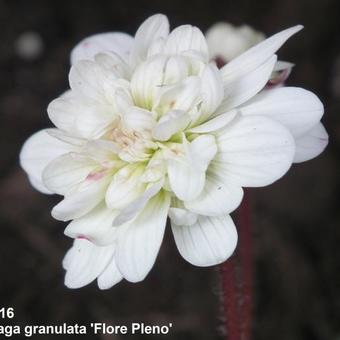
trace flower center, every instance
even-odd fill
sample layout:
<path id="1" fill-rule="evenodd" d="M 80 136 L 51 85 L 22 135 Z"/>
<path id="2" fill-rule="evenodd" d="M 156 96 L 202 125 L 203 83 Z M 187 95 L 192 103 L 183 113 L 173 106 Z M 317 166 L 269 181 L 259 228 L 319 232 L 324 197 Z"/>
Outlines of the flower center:
<path id="1" fill-rule="evenodd" d="M 118 144 L 121 149 L 125 149 L 130 147 L 135 144 L 138 140 L 138 136 L 137 132 L 133 131 L 132 133 L 125 132 L 121 129 L 117 128 L 114 128 L 111 133 L 111 138 L 114 142 Z"/>
<path id="2" fill-rule="evenodd" d="M 151 132 L 145 131 L 141 132 L 134 130 L 125 128 L 120 124 L 111 130 L 108 135 L 108 139 L 114 143 L 118 151 L 118 155 L 120 159 L 129 163 L 140 162 L 144 162 L 148 161 L 159 147 L 157 143 L 153 142 L 151 136 Z"/>

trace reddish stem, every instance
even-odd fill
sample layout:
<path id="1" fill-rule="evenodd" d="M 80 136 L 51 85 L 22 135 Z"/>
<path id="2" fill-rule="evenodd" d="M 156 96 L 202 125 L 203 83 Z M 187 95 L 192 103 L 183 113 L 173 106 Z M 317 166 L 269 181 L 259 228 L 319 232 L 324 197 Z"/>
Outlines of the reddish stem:
<path id="1" fill-rule="evenodd" d="M 227 340 L 241 340 L 240 333 L 239 315 L 238 306 L 237 289 L 235 277 L 235 269 L 236 267 L 235 258 L 230 258 L 229 260 L 220 265 L 220 270 L 222 279 L 223 299 L 223 306 L 224 315 L 223 320 L 225 325 L 226 337 Z"/>
<path id="2" fill-rule="evenodd" d="M 239 252 L 240 274 L 240 283 L 241 301 L 240 312 L 241 334 L 241 340 L 251 340 L 252 320 L 252 310 L 253 306 L 252 291 L 253 277 L 252 254 L 252 245 L 251 224 L 250 217 L 249 196 L 246 192 L 239 211 L 238 219 L 240 242 Z"/>
<path id="3" fill-rule="evenodd" d="M 251 340 L 252 318 L 252 281 L 253 277 L 252 266 L 252 246 L 251 237 L 250 216 L 249 199 L 246 192 L 243 201 L 238 211 L 237 223 L 239 235 L 239 241 L 236 253 L 227 261 L 220 266 L 221 270 L 223 294 L 223 306 L 225 323 L 227 335 L 226 340 Z"/>

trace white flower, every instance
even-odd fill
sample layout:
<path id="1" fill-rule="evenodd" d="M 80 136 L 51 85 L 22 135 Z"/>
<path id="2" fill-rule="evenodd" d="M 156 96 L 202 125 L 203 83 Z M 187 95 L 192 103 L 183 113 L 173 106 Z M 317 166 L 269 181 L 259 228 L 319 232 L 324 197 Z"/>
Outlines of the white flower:
<path id="1" fill-rule="evenodd" d="M 197 266 L 211 266 L 225 261 L 234 251 L 237 241 L 236 227 L 229 215 L 242 202 L 242 187 L 258 187 L 270 184 L 285 174 L 293 162 L 309 159 L 319 154 L 327 143 L 327 135 L 320 122 L 324 107 L 315 95 L 303 89 L 291 87 L 262 91 L 272 72 L 277 59 L 275 53 L 288 38 L 302 28 L 297 26 L 281 32 L 255 46 L 219 70 L 213 62 L 209 62 L 209 52 L 205 37 L 198 28 L 188 25 L 178 27 L 169 33 L 168 19 L 162 15 L 155 15 L 146 20 L 138 30 L 134 38 L 122 33 L 107 33 L 87 38 L 72 50 L 72 66 L 69 77 L 71 89 L 48 105 L 48 114 L 56 128 L 39 131 L 27 140 L 20 155 L 21 165 L 26 171 L 33 186 L 45 193 L 56 193 L 64 196 L 63 200 L 53 208 L 52 214 L 57 220 L 70 221 L 64 233 L 75 239 L 74 244 L 65 257 L 66 285 L 71 288 L 82 287 L 97 278 L 100 289 L 109 288 L 124 278 L 132 282 L 142 281 L 153 266 L 162 241 L 168 215 L 178 250 L 186 260 Z"/>
<path id="2" fill-rule="evenodd" d="M 261 32 L 257 31 L 248 25 L 236 26 L 226 22 L 218 22 L 209 28 L 206 33 L 206 38 L 211 59 L 217 58 L 221 58 L 227 62 L 228 62 L 235 58 L 247 50 L 265 39 L 265 35 Z"/>

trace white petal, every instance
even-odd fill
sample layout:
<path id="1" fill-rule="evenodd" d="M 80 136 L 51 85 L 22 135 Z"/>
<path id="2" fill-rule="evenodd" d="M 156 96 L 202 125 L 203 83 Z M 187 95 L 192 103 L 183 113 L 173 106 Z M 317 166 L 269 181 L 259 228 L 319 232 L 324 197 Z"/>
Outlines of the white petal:
<path id="1" fill-rule="evenodd" d="M 151 129 L 155 126 L 156 122 L 155 118 L 153 117 L 153 113 L 147 110 L 139 108 L 140 107 L 133 106 L 126 112 L 122 115 L 122 123 L 124 127 L 130 130 L 143 132 L 144 131 L 151 131 Z"/>
<path id="2" fill-rule="evenodd" d="M 91 140 L 87 142 L 82 151 L 87 154 L 92 159 L 102 164 L 109 164 L 114 166 L 115 161 L 115 157 L 120 151 L 119 145 L 111 140 L 95 139 L 96 140 Z M 118 159 L 117 161 L 119 164 L 120 162 Z"/>
<path id="3" fill-rule="evenodd" d="M 219 152 L 211 164 L 216 171 L 224 174 L 225 177 L 244 187 L 253 187 L 269 185 L 284 175 L 291 166 L 295 150 L 294 140 L 288 130 L 280 124 L 268 118 L 260 116 L 240 116 L 223 130 L 219 131 L 217 141 Z"/>
<path id="4" fill-rule="evenodd" d="M 73 219 L 78 218 L 86 214 L 90 211 L 103 200 L 105 196 L 105 192 L 108 186 L 111 176 L 107 175 L 103 175 L 103 177 L 95 178 L 97 177 L 87 179 L 75 190 L 67 195 L 65 197 L 62 201 L 53 208 L 52 213 L 53 217 L 58 220 L 65 221 Z"/>
<path id="5" fill-rule="evenodd" d="M 157 39 L 156 39 L 153 41 L 148 49 L 147 58 L 148 58 L 155 55 L 160 54 L 163 52 L 166 39 L 165 37 L 161 37 Z"/>
<path id="6" fill-rule="evenodd" d="M 165 89 L 159 97 L 159 102 L 153 107 L 156 111 L 164 113 L 173 110 L 179 110 L 187 112 L 193 109 L 200 102 L 201 98 L 201 78 L 194 76 L 190 76 L 183 81 L 173 86 L 168 89 Z"/>
<path id="7" fill-rule="evenodd" d="M 223 101 L 221 105 L 218 109 L 218 112 L 225 112 L 245 102 L 259 92 L 267 83 L 271 75 L 277 59 L 276 55 L 271 57 L 258 67 L 250 72 L 243 76 L 238 77 L 233 81 L 225 80 L 225 76 L 223 79 L 225 88 L 224 97 Z"/>
<path id="8" fill-rule="evenodd" d="M 205 182 L 205 172 L 200 170 L 195 169 L 195 167 L 189 164 L 184 163 L 174 160 L 168 160 L 168 173 L 170 186 L 172 190 L 179 199 L 184 200 L 191 200 L 197 197 L 203 189 Z"/>
<path id="9" fill-rule="evenodd" d="M 169 86 L 177 83 L 188 76 L 189 68 L 184 57 L 168 56 L 161 55 L 152 57 L 138 66 L 131 79 L 131 91 L 136 105 L 150 110 L 159 102 L 159 97 Z"/>
<path id="10" fill-rule="evenodd" d="M 190 144 L 188 152 L 189 152 L 190 163 L 202 171 L 206 171 L 210 162 L 215 156 L 217 151 L 217 147 L 215 137 L 211 135 L 202 135 L 194 139 Z"/>
<path id="11" fill-rule="evenodd" d="M 134 104 L 131 92 L 131 86 L 129 81 L 125 81 L 124 79 L 118 79 L 114 86 L 116 88 L 111 93 L 110 105 L 114 105 L 116 109 L 116 114 L 120 114 L 127 111 L 130 107 L 134 105 Z"/>
<path id="12" fill-rule="evenodd" d="M 122 168 L 114 175 L 110 184 L 107 190 L 105 199 L 108 207 L 112 209 L 120 209 L 124 208 L 140 196 L 144 192 L 146 185 L 140 181 L 140 176 L 143 174 L 144 168 L 140 166 L 134 164 L 130 164 Z"/>
<path id="13" fill-rule="evenodd" d="M 169 217 L 174 224 L 184 226 L 189 226 L 195 224 L 197 221 L 198 216 L 194 213 L 185 209 L 179 208 L 170 208 L 169 211 Z"/>
<path id="14" fill-rule="evenodd" d="M 72 262 L 75 255 L 75 248 L 72 246 L 66 253 L 62 261 L 62 263 L 63 269 L 67 270 L 70 266 Z M 73 243 L 74 245 L 74 242 Z"/>
<path id="15" fill-rule="evenodd" d="M 224 178 L 218 174 L 215 174 L 213 170 L 208 170 L 206 178 L 205 186 L 200 195 L 195 200 L 184 202 L 185 207 L 191 211 L 201 215 L 212 216 L 218 216 L 228 214 L 235 210 L 241 202 L 243 195 L 243 191 L 241 187 L 234 184 L 226 178 Z M 181 224 L 180 222 L 175 224 Z"/>
<path id="16" fill-rule="evenodd" d="M 135 37 L 135 52 L 137 60 L 146 58 L 148 49 L 153 42 L 162 38 L 166 38 L 169 33 L 169 22 L 166 16 L 161 14 L 157 14 L 150 17 L 143 22 L 137 31 Z"/>
<path id="17" fill-rule="evenodd" d="M 217 69 L 216 65 L 212 64 L 208 64 L 205 68 L 203 72 L 201 77 L 202 81 L 202 104 L 201 109 L 205 117 L 207 117 L 216 110 L 221 103 L 224 95 L 224 90 L 223 83 L 220 71 Z"/>
<path id="18" fill-rule="evenodd" d="M 131 282 L 135 282 L 142 281 L 150 271 L 156 259 L 163 237 L 166 224 L 166 220 L 170 202 L 170 198 L 167 193 L 161 192 L 150 200 L 144 209 L 130 225 L 119 227 L 120 231 L 117 245 L 116 258 L 116 262 L 118 267 L 124 278 Z"/>
<path id="19" fill-rule="evenodd" d="M 181 54 L 186 51 L 196 51 L 207 61 L 209 57 L 208 49 L 206 40 L 202 32 L 196 27 L 189 25 L 184 25 L 176 28 L 170 33 L 164 47 L 164 53 L 171 54 Z"/>
<path id="20" fill-rule="evenodd" d="M 147 60 L 139 65 L 133 74 L 131 81 L 131 92 L 134 99 L 135 105 L 146 109 L 151 110 L 154 102 L 156 99 L 163 85 L 164 70 L 168 59 L 163 56 L 157 56 Z"/>
<path id="21" fill-rule="evenodd" d="M 132 70 L 127 62 L 126 58 L 119 55 L 115 53 L 98 53 L 100 54 L 96 54 L 94 60 L 109 73 L 114 73 L 118 78 L 129 79 L 130 79 Z"/>
<path id="22" fill-rule="evenodd" d="M 295 66 L 294 65 L 293 63 L 284 61 L 278 60 L 275 66 L 273 71 L 275 72 L 282 71 L 289 69 L 291 69 Z"/>
<path id="23" fill-rule="evenodd" d="M 105 290 L 111 288 L 122 280 L 123 278 L 116 265 L 115 259 L 112 259 L 108 264 L 104 271 L 100 274 L 97 280 L 98 284 L 99 289 Z"/>
<path id="24" fill-rule="evenodd" d="M 179 81 L 183 79 L 191 73 L 191 66 L 187 58 L 182 56 L 168 56 L 166 60 L 166 64 L 164 66 L 163 74 L 164 72 L 162 84 L 163 86 L 168 85 L 176 84 Z"/>
<path id="25" fill-rule="evenodd" d="M 303 162 L 312 159 L 316 157 L 323 152 L 326 147 L 328 143 L 328 136 L 327 132 L 322 124 L 323 123 L 319 123 L 309 131 L 305 134 L 296 139 L 296 151 L 294 159 L 294 162 L 297 163 Z"/>
<path id="26" fill-rule="evenodd" d="M 59 156 L 68 152 L 77 150 L 77 148 L 61 141 L 51 136 L 48 132 L 50 129 L 42 130 L 32 135 L 25 143 L 20 153 L 20 165 L 27 173 L 33 186 L 38 190 L 47 193 L 51 193 L 45 186 L 42 181 L 42 173 L 45 167 L 53 160 Z"/>
<path id="27" fill-rule="evenodd" d="M 173 110 L 168 112 L 159 119 L 152 132 L 152 136 L 157 140 L 162 141 L 166 141 L 172 137 L 175 134 L 182 131 L 186 128 L 190 121 L 190 116 L 185 112 L 178 110 Z"/>
<path id="28" fill-rule="evenodd" d="M 68 144 L 72 146 L 72 150 L 79 151 L 81 151 L 87 142 L 87 140 L 86 139 L 74 136 L 73 135 L 59 129 L 47 129 L 46 132 L 52 137 L 64 143 Z"/>
<path id="29" fill-rule="evenodd" d="M 134 40 L 130 35 L 124 33 L 116 32 L 110 32 L 108 33 L 104 33 L 93 35 L 84 39 L 78 44 L 74 48 L 71 53 L 71 63 L 73 64 L 80 60 L 94 60 L 94 56 L 99 53 L 108 52 L 113 52 L 117 54 L 123 58 L 127 58 L 131 52 Z"/>
<path id="30" fill-rule="evenodd" d="M 98 164 L 91 159 L 74 153 L 68 153 L 58 157 L 54 160 L 48 164 L 48 165 L 44 170 L 42 175 L 43 181 L 45 185 L 50 191 L 61 195 L 65 194 L 76 185 L 84 181 L 91 171 L 93 171 Z"/>
<path id="31" fill-rule="evenodd" d="M 213 136 L 205 135 L 198 137 L 192 142 L 188 146 L 186 158 L 182 159 L 178 158 L 170 159 L 168 161 L 168 175 L 170 187 L 178 198 L 185 201 L 189 201 L 194 199 L 202 192 L 205 182 L 205 172 L 210 162 L 217 152 L 216 142 Z"/>
<path id="32" fill-rule="evenodd" d="M 172 223 L 172 229 L 178 250 L 185 260 L 194 265 L 199 266 L 210 266 L 222 263 L 231 256 L 235 249 L 237 242 L 237 232 L 234 224 L 230 216 L 215 217 L 211 217 L 199 216 L 197 223 L 191 226 L 179 226 Z"/>
<path id="33" fill-rule="evenodd" d="M 300 25 L 297 25 L 276 34 L 259 43 L 225 65 L 221 70 L 223 74 L 224 81 L 226 86 L 228 82 L 232 82 L 236 80 L 235 79 L 240 77 L 259 67 L 276 53 L 277 50 L 293 35 L 299 31 L 304 27 Z"/>
<path id="34" fill-rule="evenodd" d="M 225 113 L 219 114 L 219 115 L 200 125 L 193 128 L 191 128 L 187 131 L 194 133 L 207 133 L 211 132 L 216 131 L 223 128 L 231 122 L 236 116 L 238 112 L 237 110 L 232 110 Z"/>
<path id="35" fill-rule="evenodd" d="M 112 225 L 115 218 L 118 214 L 118 211 L 111 210 L 106 207 L 105 203 L 101 203 L 91 211 L 87 214 L 79 218 L 74 219 L 71 223 L 69 223 L 64 232 L 64 234 L 72 238 L 84 238 L 99 246 L 103 246 L 108 245 L 107 238 L 109 234 L 111 240 L 113 240 L 117 231 L 115 227 Z"/>
<path id="36" fill-rule="evenodd" d="M 74 241 L 73 251 L 66 255 L 68 257 L 64 264 L 66 268 L 65 285 L 69 288 L 75 289 L 80 288 L 90 283 L 98 277 L 103 271 L 112 258 L 114 251 L 114 246 L 103 247 L 99 247 L 86 240 L 78 239 Z"/>
<path id="37" fill-rule="evenodd" d="M 75 94 L 81 97 L 84 97 L 88 100 L 99 101 L 101 104 L 114 93 L 114 91 L 119 74 L 115 75 L 114 71 L 109 72 L 100 64 L 96 62 L 88 60 L 80 60 L 71 67 L 69 75 L 69 81 L 71 89 L 73 90 Z"/>
<path id="38" fill-rule="evenodd" d="M 142 195 L 133 201 L 120 211 L 116 218 L 114 220 L 112 226 L 118 226 L 131 220 L 142 210 L 143 210 L 148 201 L 158 193 L 161 189 L 165 181 L 161 180 L 155 183 L 150 183 L 149 185 Z"/>
<path id="39" fill-rule="evenodd" d="M 202 75 L 202 73 L 208 62 L 205 57 L 200 52 L 193 50 L 189 50 L 191 51 L 184 51 L 181 55 L 186 58 L 187 61 L 190 66 L 190 75 Z"/>
<path id="40" fill-rule="evenodd" d="M 164 155 L 162 150 L 159 150 L 154 153 L 152 157 L 149 161 L 141 178 L 141 181 L 146 183 L 151 182 L 156 182 L 163 179 L 165 177 L 166 173 L 166 160 L 164 159 Z"/>
<path id="41" fill-rule="evenodd" d="M 42 193 L 47 194 L 53 194 L 53 192 L 52 192 L 46 188 L 44 184 L 40 178 L 39 180 L 34 177 L 32 177 L 28 175 L 28 179 L 31 185 L 37 190 Z"/>
<path id="42" fill-rule="evenodd" d="M 58 98 L 53 100 L 48 106 L 47 111 L 50 119 L 56 127 L 74 136 L 82 138 L 87 138 L 91 139 L 100 137 L 106 130 L 115 118 L 112 108 L 102 104 L 84 100 L 84 98 L 80 98 L 73 93 L 73 91 L 69 91 Z"/>
<path id="43" fill-rule="evenodd" d="M 309 130 L 319 122 L 323 114 L 324 110 L 323 105 L 316 95 L 309 91 L 295 87 L 283 87 L 264 91 L 260 93 L 250 101 L 244 104 L 239 110 L 244 115 L 260 115 L 267 116 L 281 123 L 288 128 L 294 137 L 301 136 Z"/>
<path id="44" fill-rule="evenodd" d="M 71 91 L 67 91 L 58 98 L 54 100 L 49 104 L 47 109 L 49 117 L 53 124 L 58 128 L 65 131 L 69 132 L 73 132 L 72 130 L 70 131 L 70 126 L 74 126 L 75 120 L 75 115 L 77 111 L 74 106 L 73 107 L 71 103 L 75 100 L 74 96 Z"/>

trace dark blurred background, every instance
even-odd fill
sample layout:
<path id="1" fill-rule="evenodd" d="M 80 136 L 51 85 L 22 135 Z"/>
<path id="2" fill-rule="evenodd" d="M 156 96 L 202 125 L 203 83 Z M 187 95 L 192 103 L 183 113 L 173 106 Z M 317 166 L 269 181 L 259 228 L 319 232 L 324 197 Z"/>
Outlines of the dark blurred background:
<path id="1" fill-rule="evenodd" d="M 63 284 L 62 257 L 72 242 L 63 235 L 64 224 L 51 219 L 50 210 L 59 198 L 42 195 L 30 187 L 25 175 L 18 165 L 18 154 L 23 143 L 34 131 L 51 125 L 46 114 L 47 104 L 68 87 L 69 54 L 72 47 L 81 39 L 93 33 L 120 30 L 133 34 L 140 23 L 151 14 L 161 12 L 168 15 L 173 26 L 185 23 L 197 25 L 204 31 L 216 21 L 227 21 L 237 24 L 247 23 L 269 35 L 284 28 L 300 23 L 305 25 L 305 29 L 289 41 L 279 54 L 280 58 L 297 64 L 287 82 L 316 92 L 325 104 L 326 111 L 324 122 L 330 135 L 330 146 L 318 159 L 292 167 L 288 175 L 270 187 L 251 190 L 255 271 L 255 292 L 254 339 L 299 340 L 340 340 L 340 216 L 339 212 L 340 108 L 340 0 L 204 1 L 199 0 L 79 1 L 1 1 L 0 3 L 0 136 L 1 140 L 0 149 L 0 306 L 13 306 L 16 311 L 15 324 L 35 324 L 109 322 L 115 324 L 129 324 L 132 320 L 155 324 L 172 322 L 174 326 L 171 334 L 162 338 L 179 340 L 221 339 L 218 315 L 218 274 L 216 268 L 195 268 L 181 259 L 168 232 L 155 266 L 145 281 L 139 284 L 121 283 L 109 291 L 101 291 L 93 284 L 80 290 L 68 290 Z M 22 41 L 28 38 L 36 44 L 35 53 L 22 47 Z M 106 339 L 106 337 L 87 335 L 81 339 Z M 53 340 L 58 336 L 45 336 Z M 152 340 L 159 337 L 146 336 Z M 109 339 L 122 339 L 118 336 Z"/>

